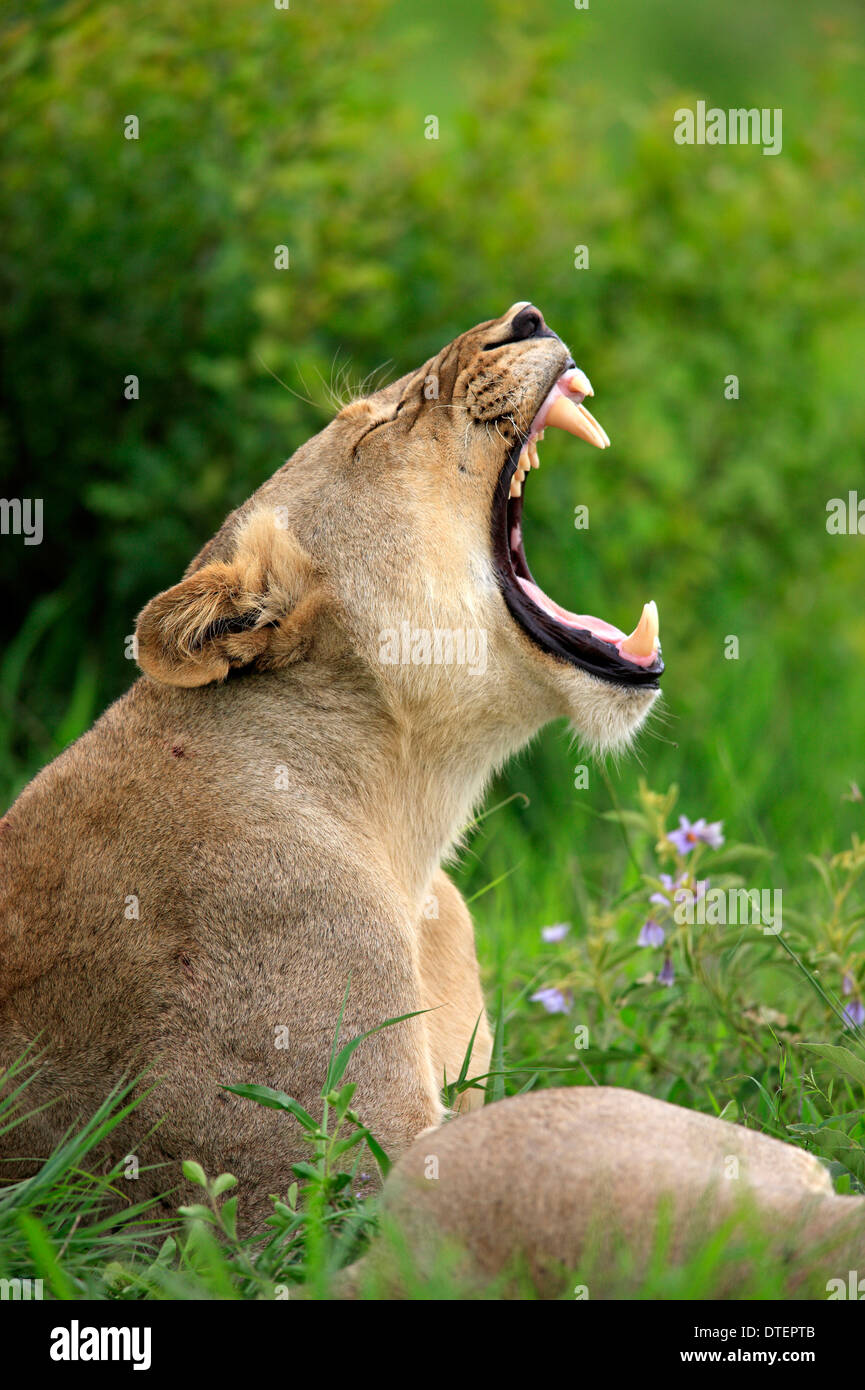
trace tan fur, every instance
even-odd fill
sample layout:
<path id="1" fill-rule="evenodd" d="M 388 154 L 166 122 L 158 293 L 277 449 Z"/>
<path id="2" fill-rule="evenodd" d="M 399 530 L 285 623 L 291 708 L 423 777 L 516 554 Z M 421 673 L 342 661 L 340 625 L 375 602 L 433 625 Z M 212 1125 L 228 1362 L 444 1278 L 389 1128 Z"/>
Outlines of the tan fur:
<path id="1" fill-rule="evenodd" d="M 44 1057 L 28 1103 L 51 1105 L 7 1138 L 2 1157 L 44 1158 L 67 1126 L 88 1115 L 123 1076 L 148 1065 L 160 1082 L 105 1152 L 108 1159 L 133 1150 L 145 1166 L 132 1197 L 176 1183 L 181 1158 L 238 1174 L 247 1221 L 261 1220 L 269 1193 L 284 1191 L 304 1148 L 293 1121 L 225 1094 L 221 1083 L 262 1083 L 281 1088 L 315 1111 L 340 1002 L 350 979 L 343 1039 L 414 1009 L 434 1011 L 378 1033 L 356 1051 L 347 1078 L 357 1082 L 356 1109 L 395 1156 L 443 1114 L 438 1094 L 444 1071 L 453 1080 L 482 1007 L 470 915 L 441 870 L 494 769 L 550 719 L 566 715 L 590 745 L 624 744 L 647 713 L 655 693 L 609 685 L 541 652 L 512 620 L 494 579 L 489 531 L 492 496 L 508 448 L 526 427 L 568 355 L 558 338 L 507 342 L 511 312 L 458 338 L 416 373 L 346 408 L 229 518 L 175 586 L 148 603 L 137 624 L 142 679 L 24 791 L 0 824 L 0 1064 L 35 1042 Z M 416 626 L 483 629 L 488 639 L 488 668 L 382 663 L 381 633 L 405 620 Z M 486 1072 L 491 1038 L 482 1016 L 471 1070 Z M 431 893 L 439 898 L 439 917 L 424 915 Z"/>
<path id="2" fill-rule="evenodd" d="M 735 1248 L 736 1230 L 763 1231 L 768 1257 L 780 1268 L 791 1261 L 790 1291 L 802 1282 L 803 1269 L 845 1279 L 849 1268 L 861 1268 L 865 1247 L 865 1198 L 835 1196 L 827 1171 L 816 1158 L 765 1135 L 626 1090 L 584 1086 L 514 1097 L 453 1121 L 414 1141 L 384 1185 L 384 1232 L 369 1256 L 344 1275 L 340 1292 L 349 1298 L 362 1290 L 393 1298 L 405 1292 L 408 1269 L 422 1283 L 446 1259 L 469 1292 L 493 1289 L 499 1296 L 518 1297 L 533 1289 L 544 1298 L 574 1297 L 575 1271 L 591 1299 L 620 1294 L 627 1279 L 638 1289 L 655 1250 L 664 1249 L 664 1265 L 685 1259 L 696 1244 L 728 1222 L 728 1246 Z M 745 1257 L 729 1266 L 730 1286 L 724 1292 L 733 1298 L 748 1270 Z M 667 1245 L 658 1246 L 658 1232 L 667 1224 Z"/>

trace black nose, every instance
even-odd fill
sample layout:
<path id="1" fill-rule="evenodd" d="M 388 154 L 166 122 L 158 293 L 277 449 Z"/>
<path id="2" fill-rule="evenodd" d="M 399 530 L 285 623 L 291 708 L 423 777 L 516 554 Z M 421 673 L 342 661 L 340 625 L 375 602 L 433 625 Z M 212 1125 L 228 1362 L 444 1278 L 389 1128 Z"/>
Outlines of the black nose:
<path id="1" fill-rule="evenodd" d="M 549 334 L 541 312 L 529 305 L 520 310 L 511 321 L 512 340 L 517 341 L 538 336 L 543 336 Z"/>

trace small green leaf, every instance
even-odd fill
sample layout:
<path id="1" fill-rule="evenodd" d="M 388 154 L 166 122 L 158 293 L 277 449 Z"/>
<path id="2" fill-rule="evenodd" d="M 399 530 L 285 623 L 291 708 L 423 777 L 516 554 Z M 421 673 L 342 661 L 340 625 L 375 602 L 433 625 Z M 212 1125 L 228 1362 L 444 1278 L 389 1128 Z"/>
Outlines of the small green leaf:
<path id="1" fill-rule="evenodd" d="M 219 1197 L 222 1193 L 230 1190 L 236 1186 L 238 1181 L 236 1177 L 229 1173 L 223 1173 L 214 1180 L 211 1190 L 213 1198 Z"/>
<path id="2" fill-rule="evenodd" d="M 198 1219 L 206 1222 L 210 1224 L 216 1224 L 214 1214 L 205 1206 L 201 1204 L 194 1204 L 187 1206 L 179 1206 L 178 1211 L 181 1216 L 191 1219 Z"/>
<path id="3" fill-rule="evenodd" d="M 220 1211 L 220 1215 L 223 1227 L 232 1239 L 236 1239 L 237 1233 L 237 1214 L 238 1196 L 236 1195 L 224 1201 Z"/>
<path id="4" fill-rule="evenodd" d="M 388 1176 L 391 1166 L 391 1162 L 384 1149 L 370 1132 L 366 1129 L 365 1134 L 367 1145 L 376 1161 L 383 1178 Z"/>
<path id="5" fill-rule="evenodd" d="M 295 1100 L 284 1092 L 270 1087 L 258 1085 L 246 1085 L 230 1086 L 226 1085 L 221 1088 L 242 1098 L 251 1100 L 265 1107 L 284 1111 L 291 1114 L 300 1121 L 305 1128 L 314 1131 L 318 1129 L 318 1122 Z"/>
<path id="6" fill-rule="evenodd" d="M 154 1262 L 154 1264 L 161 1266 L 166 1266 L 170 1264 L 174 1258 L 176 1253 L 176 1242 L 173 1237 L 168 1236 L 161 1246 Z"/>
<path id="7" fill-rule="evenodd" d="M 344 1139 L 338 1141 L 332 1148 L 330 1158 L 334 1160 L 360 1143 L 364 1140 L 365 1136 L 363 1129 L 358 1129 L 352 1134 Z"/>
<path id="8" fill-rule="evenodd" d="M 297 1177 L 306 1179 L 309 1181 L 318 1181 L 322 1176 L 319 1168 L 314 1165 L 307 1163 L 301 1162 L 292 1165 L 292 1170 Z"/>
<path id="9" fill-rule="evenodd" d="M 200 1164 L 193 1160 L 185 1160 L 182 1164 L 182 1171 L 185 1178 L 189 1181 L 206 1189 L 207 1185 L 207 1179 L 204 1170 Z"/>

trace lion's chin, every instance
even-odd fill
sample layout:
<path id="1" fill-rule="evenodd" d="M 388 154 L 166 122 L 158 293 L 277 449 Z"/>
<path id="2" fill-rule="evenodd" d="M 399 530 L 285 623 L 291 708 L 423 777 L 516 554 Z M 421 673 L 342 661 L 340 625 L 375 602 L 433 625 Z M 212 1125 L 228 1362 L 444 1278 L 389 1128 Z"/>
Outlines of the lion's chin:
<path id="1" fill-rule="evenodd" d="M 630 746 L 645 723 L 660 694 L 659 689 L 648 687 L 617 686 L 579 671 L 564 672 L 559 691 L 564 697 L 567 715 L 580 742 L 596 754 L 623 752 Z"/>

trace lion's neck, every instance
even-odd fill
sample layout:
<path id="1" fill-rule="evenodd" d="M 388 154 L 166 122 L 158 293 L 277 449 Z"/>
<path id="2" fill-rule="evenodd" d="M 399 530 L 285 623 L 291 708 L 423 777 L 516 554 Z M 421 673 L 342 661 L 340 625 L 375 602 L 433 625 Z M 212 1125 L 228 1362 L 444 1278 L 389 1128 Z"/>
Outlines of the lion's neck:
<path id="1" fill-rule="evenodd" d="M 387 707 L 374 687 L 356 680 L 318 682 L 298 673 L 280 706 L 284 711 L 285 728 L 278 745 L 291 747 L 289 775 L 300 780 L 307 792 L 345 821 L 347 837 L 366 841 L 369 852 L 381 857 L 411 903 L 422 905 L 431 877 L 466 830 L 492 773 L 533 734 L 534 730 L 505 720 L 490 710 L 458 715 L 428 710 L 410 712 Z"/>
<path id="2" fill-rule="evenodd" d="M 386 877 L 412 909 L 421 910 L 433 874 L 466 830 L 491 775 L 534 731 L 509 725 L 497 711 L 397 711 L 387 706 L 374 684 L 338 667 L 333 670 L 260 673 L 202 689 L 182 690 L 142 681 L 129 694 L 148 727 L 181 731 L 186 753 L 219 782 L 225 802 L 235 808 L 238 827 L 264 819 L 276 836 L 295 838 L 313 822 L 327 828 L 328 845 L 344 843 L 347 860 L 364 862 Z"/>

